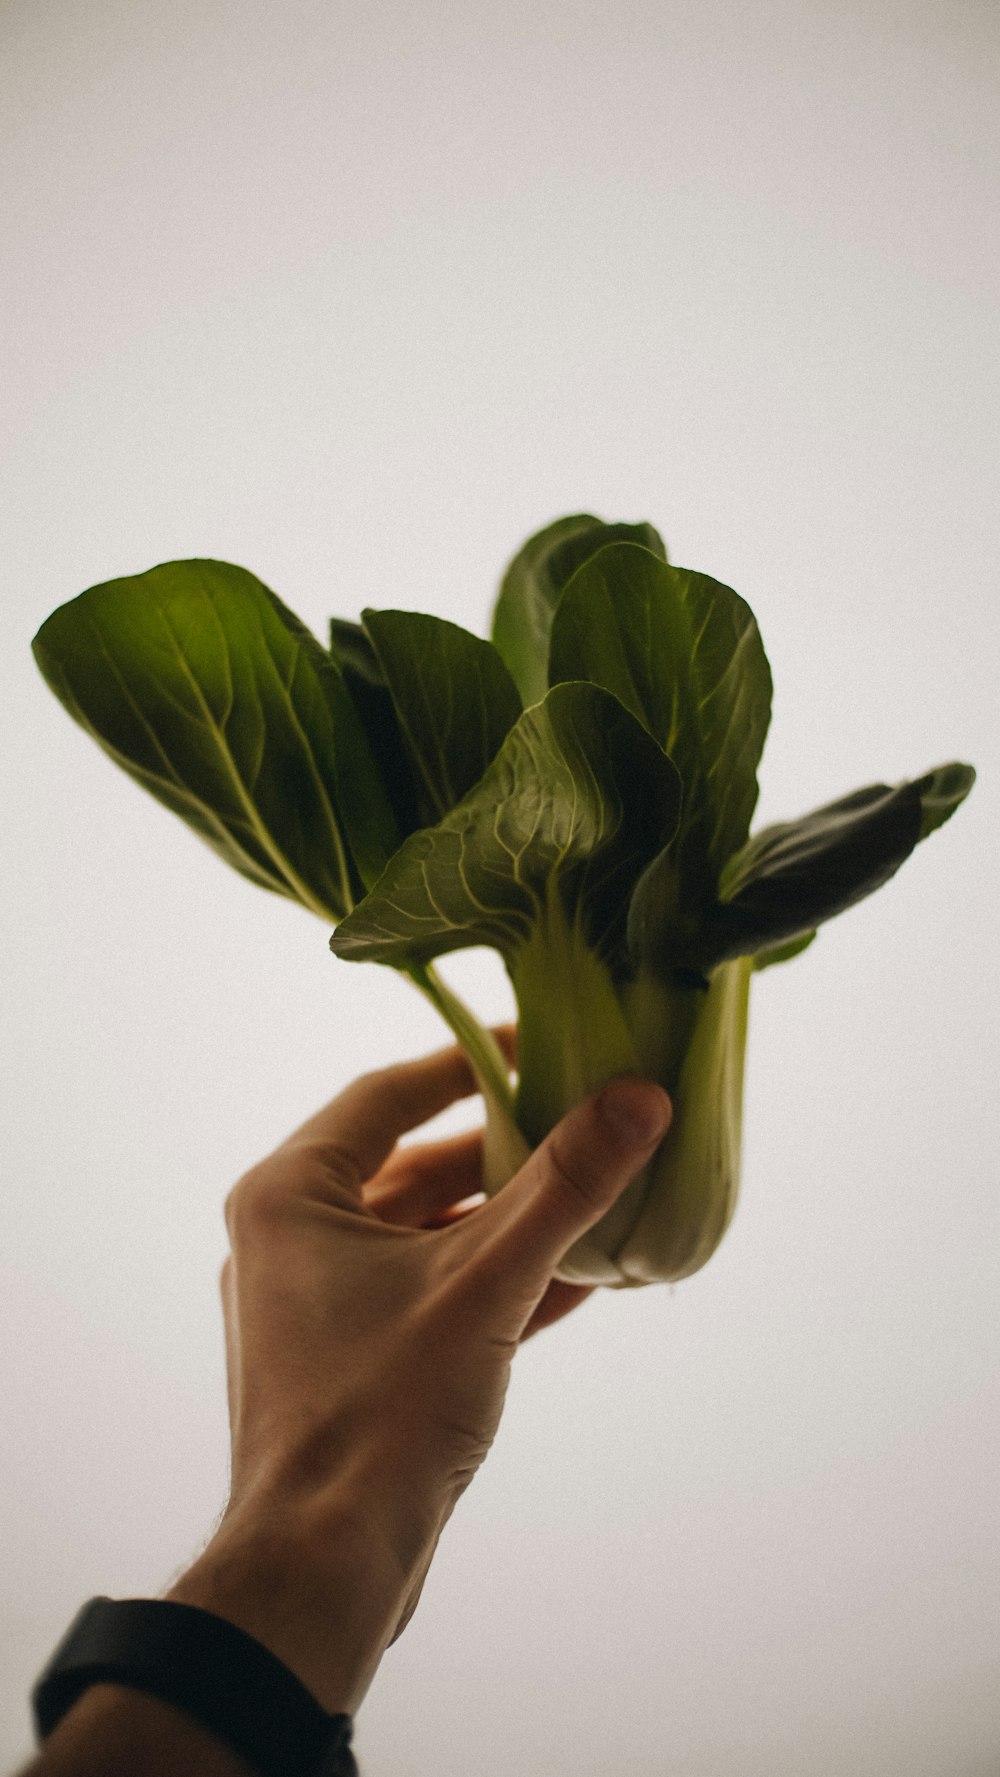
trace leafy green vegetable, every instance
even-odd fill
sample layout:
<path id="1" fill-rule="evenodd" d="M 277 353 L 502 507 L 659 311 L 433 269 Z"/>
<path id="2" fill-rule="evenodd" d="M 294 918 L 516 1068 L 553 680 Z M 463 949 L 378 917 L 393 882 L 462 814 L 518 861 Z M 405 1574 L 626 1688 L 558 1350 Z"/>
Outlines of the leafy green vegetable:
<path id="1" fill-rule="evenodd" d="M 550 682 L 547 669 L 550 630 L 563 590 L 574 573 L 601 547 L 615 541 L 633 541 L 665 559 L 667 554 L 659 534 L 649 525 L 606 525 L 588 514 L 561 519 L 530 538 L 510 564 L 502 581 L 493 617 L 492 640 L 518 685 L 526 707 L 543 699 Z"/>
<path id="2" fill-rule="evenodd" d="M 634 543 L 607 546 L 585 562 L 567 585 L 552 623 L 549 659 L 550 682 L 581 677 L 605 686 L 636 714 L 675 763 L 684 783 L 684 811 L 669 863 L 679 898 L 677 912 L 680 923 L 699 922 L 703 907 L 715 895 L 724 864 L 745 841 L 757 798 L 756 770 L 770 718 L 771 675 L 752 613 L 736 593 L 707 577 L 675 568 Z"/>
<path id="3" fill-rule="evenodd" d="M 529 539 L 503 576 L 490 643 L 436 617 L 391 609 L 331 620 L 328 650 L 251 574 L 222 562 L 184 561 L 92 588 L 50 616 L 33 642 L 37 662 L 56 695 L 112 757 L 251 881 L 295 899 L 335 927 L 330 946 L 341 959 L 381 962 L 404 972 L 439 1009 L 471 1056 L 487 1105 L 485 1189 L 495 1193 L 570 1106 L 617 1073 L 638 1070 L 664 1083 L 675 1103 L 673 1127 L 643 1174 L 561 1263 L 563 1279 L 625 1287 L 691 1275 L 713 1253 L 732 1215 L 738 1185 L 748 1004 L 753 973 L 801 954 L 825 921 L 885 883 L 920 841 L 949 818 L 974 783 L 972 767 L 951 763 L 898 786 L 872 785 L 798 819 L 750 833 L 773 686 L 752 611 L 728 586 L 672 564 L 650 525 L 608 525 L 586 514 L 561 520 Z M 520 1072 L 515 1090 L 494 1040 L 434 970 L 437 956 L 484 944 L 501 953 L 518 1003 Z"/>
<path id="4" fill-rule="evenodd" d="M 494 648 L 454 623 L 416 613 L 389 610 L 364 612 L 363 620 L 392 703 L 411 765 L 416 794 L 416 817 L 420 825 L 430 825 L 448 812 L 482 777 L 521 712 L 521 700 L 512 677 Z"/>
<path id="5" fill-rule="evenodd" d="M 241 568 L 209 560 L 164 563 L 145 574 L 98 585 L 53 613 L 33 641 L 36 661 L 57 696 L 118 764 L 185 820 L 233 866 L 263 886 L 296 899 L 323 918 L 336 921 L 350 908 L 392 848 L 394 838 L 386 795 L 342 675 L 318 642 L 261 582 Z"/>

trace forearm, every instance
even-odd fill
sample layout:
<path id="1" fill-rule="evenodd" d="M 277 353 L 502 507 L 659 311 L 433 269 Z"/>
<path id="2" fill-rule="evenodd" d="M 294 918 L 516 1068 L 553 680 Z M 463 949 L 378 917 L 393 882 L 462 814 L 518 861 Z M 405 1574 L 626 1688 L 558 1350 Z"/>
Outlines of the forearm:
<path id="1" fill-rule="evenodd" d="M 236 1625 L 276 1655 L 330 1715 L 355 1713 L 404 1609 L 406 1589 L 396 1564 L 354 1510 L 297 1501 L 294 1513 L 286 1502 L 259 1509 L 251 1522 L 247 1513 L 227 1515 L 207 1548 L 165 1595 L 172 1602 L 195 1606 Z M 192 1777 L 247 1777 L 252 1768 L 209 1729 L 179 1707 L 130 1686 L 101 1683 L 87 1689 L 49 1737 L 41 1753 L 20 1777 L 162 1777 L 174 1777 L 181 1769 Z"/>
<path id="2" fill-rule="evenodd" d="M 164 1596 L 215 1613 L 252 1635 L 289 1667 L 329 1714 L 355 1714 L 393 1635 L 406 1598 L 406 1581 L 388 1546 L 361 1517 L 358 1506 L 322 1501 L 279 1502 L 225 1519 L 205 1551 Z"/>
<path id="3" fill-rule="evenodd" d="M 52 1733 L 38 1757 L 20 1773 L 20 1777 L 141 1777 L 176 1777 L 182 1770 L 189 1777 L 252 1777 L 252 1768 L 186 1713 L 152 1696 L 120 1685 L 100 1684 L 87 1690 Z"/>

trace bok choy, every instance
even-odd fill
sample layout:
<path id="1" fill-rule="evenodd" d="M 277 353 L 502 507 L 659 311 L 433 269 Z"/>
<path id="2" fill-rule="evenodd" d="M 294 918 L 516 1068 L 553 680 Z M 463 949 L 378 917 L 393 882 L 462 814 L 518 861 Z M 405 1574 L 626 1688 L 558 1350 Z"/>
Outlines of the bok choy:
<path id="1" fill-rule="evenodd" d="M 326 647 L 250 572 L 209 559 L 175 562 L 94 587 L 52 613 L 33 642 L 37 663 L 55 694 L 112 758 L 251 881 L 302 904 L 334 929 L 329 945 L 340 959 L 381 962 L 405 974 L 437 1007 L 470 1056 L 488 1108 L 484 1188 L 495 1193 L 572 1104 L 617 1074 L 634 1070 L 660 1081 L 674 1099 L 674 1123 L 656 1155 L 603 1220 L 568 1252 L 558 1274 L 568 1281 L 628 1286 L 689 1276 L 709 1259 L 731 1218 L 738 1184 L 748 1003 L 753 973 L 802 952 L 820 924 L 886 883 L 919 841 L 947 820 L 972 787 L 973 768 L 952 762 L 898 785 L 873 784 L 797 819 L 750 832 L 773 685 L 753 612 L 727 585 L 672 564 L 655 529 L 576 515 L 559 521 L 528 540 L 503 577 L 489 642 L 437 617 L 401 610 L 366 610 L 360 623 L 332 618 Z M 519 1012 L 519 1072 L 515 1089 L 494 1040 L 434 969 L 440 955 L 485 944 L 502 955 Z"/>

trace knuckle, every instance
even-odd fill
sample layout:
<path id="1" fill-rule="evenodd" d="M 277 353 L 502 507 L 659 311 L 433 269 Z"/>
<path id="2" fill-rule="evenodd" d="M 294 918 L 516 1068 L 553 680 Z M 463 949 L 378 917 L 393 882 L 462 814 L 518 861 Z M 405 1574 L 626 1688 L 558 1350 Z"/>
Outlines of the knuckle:
<path id="1" fill-rule="evenodd" d="M 352 1190 L 365 1182 L 366 1169 L 358 1152 L 349 1144 L 335 1137 L 312 1137 L 292 1149 L 301 1177 L 316 1171 L 322 1172 L 328 1180 Z"/>
<path id="2" fill-rule="evenodd" d="M 379 1095 L 396 1081 L 399 1073 L 399 1065 L 368 1069 L 356 1077 L 344 1096 L 355 1096 L 366 1101 Z"/>
<path id="3" fill-rule="evenodd" d="M 241 1178 L 226 1197 L 224 1207 L 225 1226 L 232 1244 L 274 1222 L 286 1194 L 278 1189 L 274 1177 L 265 1170 L 253 1169 Z"/>
<path id="4" fill-rule="evenodd" d="M 240 1198 L 241 1184 L 237 1184 L 230 1190 L 225 1199 L 223 1211 L 225 1226 L 231 1242 L 235 1239 L 237 1221 L 241 1211 L 241 1205 L 242 1199 Z"/>

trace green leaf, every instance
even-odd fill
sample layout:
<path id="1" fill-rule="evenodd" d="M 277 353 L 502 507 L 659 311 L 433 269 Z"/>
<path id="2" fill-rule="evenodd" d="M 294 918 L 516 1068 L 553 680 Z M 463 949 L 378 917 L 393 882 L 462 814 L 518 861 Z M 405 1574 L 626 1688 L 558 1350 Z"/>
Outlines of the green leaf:
<path id="1" fill-rule="evenodd" d="M 332 616 L 329 620 L 329 652 L 346 678 L 358 678 L 374 686 L 384 685 L 384 679 L 377 655 L 370 638 L 358 622 Z"/>
<path id="2" fill-rule="evenodd" d="M 259 885 L 292 898 L 327 920 L 337 920 L 362 892 L 362 878 L 384 855 L 387 810 L 364 737 L 341 676 L 319 643 L 269 589 L 243 569 L 220 561 L 169 562 L 140 575 L 97 585 L 55 611 L 36 635 L 32 648 L 41 672 L 69 712 L 134 779 L 182 818 L 233 867 Z"/>
<path id="3" fill-rule="evenodd" d="M 975 775 L 972 767 L 953 762 L 899 786 L 871 785 L 798 819 L 764 828 L 731 862 L 723 881 L 721 902 L 707 915 L 699 943 L 699 961 L 708 968 L 725 959 L 785 946 L 864 898 L 888 881 L 922 838 L 945 822 L 971 789 Z"/>
<path id="4" fill-rule="evenodd" d="M 919 839 L 923 839 L 946 822 L 969 793 L 974 784 L 976 775 L 974 768 L 966 763 L 952 762 L 935 769 L 917 782 L 921 803 L 921 822 Z"/>
<path id="5" fill-rule="evenodd" d="M 666 560 L 666 550 L 658 533 L 649 524 L 606 524 L 588 513 L 562 518 L 531 537 L 514 558 L 503 577 L 493 619 L 492 640 L 513 675 L 526 707 L 542 700 L 550 682 L 548 676 L 549 636 L 553 615 L 564 587 L 579 567 L 602 547 L 616 541 L 629 541 L 644 546 Z"/>
<path id="6" fill-rule="evenodd" d="M 771 674 L 752 612 L 733 590 L 705 576 L 672 566 L 644 548 L 616 542 L 585 562 L 565 588 L 552 624 L 550 663 L 551 682 L 585 678 L 609 688 L 647 727 L 676 764 L 684 787 L 684 804 L 671 864 L 676 872 L 680 916 L 714 898 L 725 862 L 745 842 L 758 793 L 756 771 L 770 718 Z"/>
<path id="7" fill-rule="evenodd" d="M 818 935 L 814 928 L 784 943 L 780 943 L 753 954 L 753 968 L 758 972 L 793 959 L 808 949 Z"/>
<path id="8" fill-rule="evenodd" d="M 392 843 L 386 847 L 383 863 L 409 834 L 426 823 L 418 792 L 414 766 L 394 702 L 373 643 L 360 624 L 336 617 L 330 619 L 330 653 L 342 672 L 392 810 L 395 830 Z"/>
<path id="9" fill-rule="evenodd" d="M 680 796 L 677 774 L 655 742 L 615 698 L 592 684 L 565 684 L 520 716 L 484 776 L 436 826 L 413 834 L 390 861 L 377 884 L 332 935 L 331 948 L 341 957 L 413 967 L 457 948 L 491 944 L 510 960 L 545 916 L 550 897 L 556 896 L 566 917 L 579 920 L 590 948 L 611 963 L 622 954 L 628 887 L 652 854 L 667 842 L 676 825 Z"/>
<path id="10" fill-rule="evenodd" d="M 366 610 L 362 618 L 384 682 L 388 689 L 412 769 L 416 807 L 415 827 L 435 824 L 476 784 L 491 763 L 522 710 L 516 685 L 495 647 L 455 624 L 429 615 L 393 610 Z"/>

